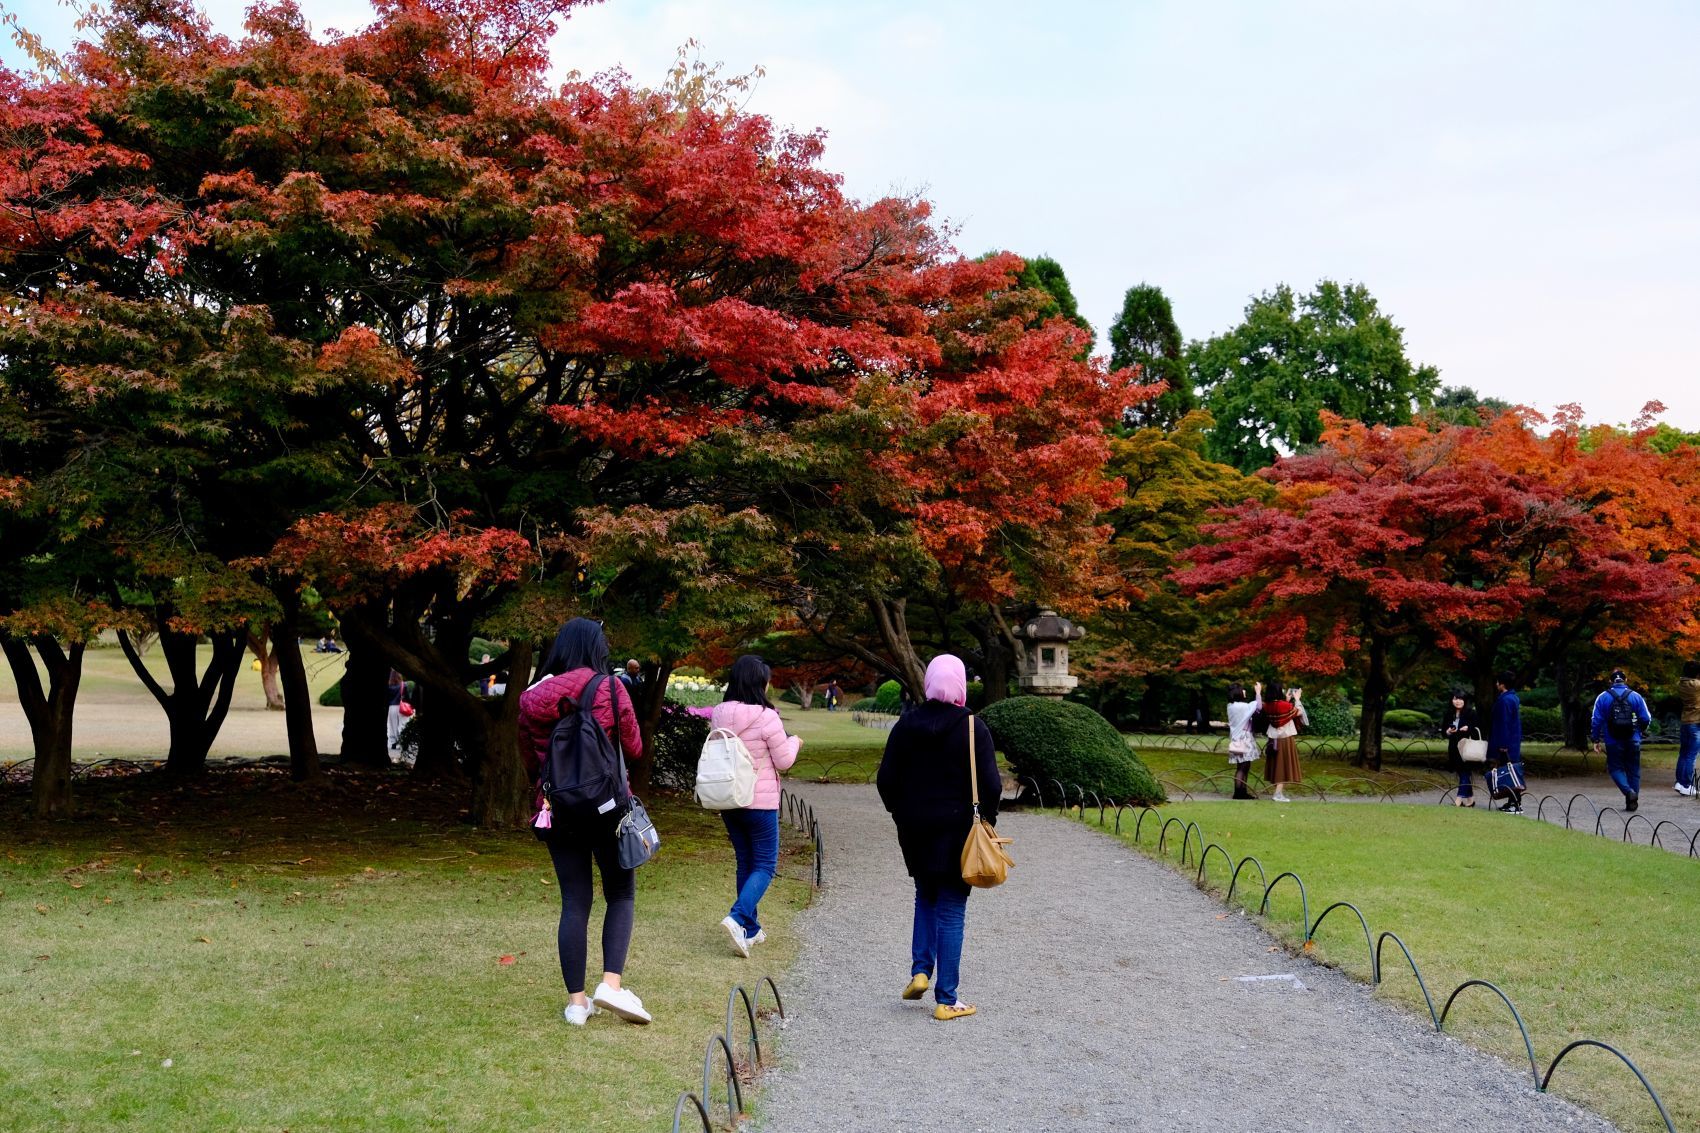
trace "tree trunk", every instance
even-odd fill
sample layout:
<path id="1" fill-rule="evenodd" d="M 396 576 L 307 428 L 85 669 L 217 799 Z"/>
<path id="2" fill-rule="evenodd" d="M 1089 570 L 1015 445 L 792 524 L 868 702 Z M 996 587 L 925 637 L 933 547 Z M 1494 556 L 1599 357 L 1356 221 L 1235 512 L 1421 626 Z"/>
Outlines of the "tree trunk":
<path id="1" fill-rule="evenodd" d="M 906 598 L 891 599 L 872 598 L 869 604 L 888 654 L 898 670 L 898 678 L 908 692 L 910 703 L 919 704 L 925 700 L 925 669 L 910 637 L 906 619 Z"/>
<path id="2" fill-rule="evenodd" d="M 278 596 L 283 604 L 284 616 L 271 630 L 271 654 L 279 669 L 285 696 L 284 702 L 292 780 L 297 781 L 318 779 L 321 770 L 313 720 L 313 702 L 295 625 L 296 615 L 299 609 L 299 595 L 291 590 Z"/>
<path id="3" fill-rule="evenodd" d="M 486 703 L 487 716 L 482 729 L 483 752 L 473 795 L 473 821 L 481 827 L 505 829 L 520 826 L 530 817 L 532 789 L 530 762 L 519 746 L 518 728 L 519 700 L 525 686 L 512 678 L 512 673 L 523 673 L 529 670 L 533 648 L 531 641 L 511 645 L 508 655 L 512 663 L 508 685 L 503 697 Z"/>
<path id="4" fill-rule="evenodd" d="M 1556 681 L 1558 688 L 1564 746 L 1577 751 L 1588 751 L 1591 728 L 1591 710 L 1582 699 L 1586 688 L 1586 675 L 1583 668 L 1564 656 L 1556 662 Z"/>
<path id="5" fill-rule="evenodd" d="M 800 709 L 805 711 L 811 708 L 816 686 L 813 682 L 799 682 L 792 683 L 791 688 L 797 697 Z"/>
<path id="6" fill-rule="evenodd" d="M 32 770 L 32 808 L 38 818 L 62 817 L 70 814 L 72 798 L 71 785 L 73 713 L 81 675 L 84 647 L 80 642 L 63 649 L 55 638 L 32 639 L 48 672 L 49 684 L 44 692 L 29 643 L 8 637 L 0 639 L 15 680 L 19 698 L 32 732 L 34 760 Z"/>
<path id="7" fill-rule="evenodd" d="M 172 775 L 198 775 L 205 771 L 208 754 L 228 712 L 235 685 L 246 651 L 246 629 L 209 634 L 214 652 L 204 675 L 198 668 L 199 635 L 168 630 L 168 611 L 161 607 L 155 611 L 160 644 L 173 684 L 168 693 L 146 668 L 127 632 L 119 631 L 120 643 L 135 672 L 168 715 L 170 742 L 165 769 Z"/>
<path id="8" fill-rule="evenodd" d="M 643 680 L 638 684 L 633 700 L 639 723 L 645 756 L 652 756 L 653 740 L 665 703 L 666 687 L 678 659 L 664 654 L 659 661 L 642 663 Z M 648 795 L 652 784 L 653 758 L 642 758 L 635 761 L 627 760 L 633 792 L 641 796 Z"/>
<path id="9" fill-rule="evenodd" d="M 263 692 L 268 710 L 284 711 L 286 707 L 283 688 L 280 678 L 280 661 L 278 654 L 277 634 L 279 627 L 269 626 L 257 631 L 250 629 L 247 635 L 247 645 L 259 662 Z M 285 627 L 284 633 L 293 634 L 292 628 Z"/>
<path id="10" fill-rule="evenodd" d="M 1358 747 L 1353 764 L 1374 771 L 1380 771 L 1382 767 L 1382 734 L 1391 688 L 1388 670 L 1388 644 L 1384 639 L 1372 638 L 1370 645 L 1363 694 L 1362 714 L 1360 720 Z"/>
<path id="11" fill-rule="evenodd" d="M 984 692 L 984 705 L 988 706 L 1008 697 L 1011 651 L 1000 624 L 991 619 L 984 619 L 981 623 L 981 673 Z"/>
<path id="12" fill-rule="evenodd" d="M 342 682 L 343 722 L 340 761 L 345 766 L 388 768 L 391 764 L 388 743 L 388 679 L 391 666 L 377 646 L 374 632 L 364 621 L 353 617 L 344 617 L 342 622 L 348 650 Z"/>

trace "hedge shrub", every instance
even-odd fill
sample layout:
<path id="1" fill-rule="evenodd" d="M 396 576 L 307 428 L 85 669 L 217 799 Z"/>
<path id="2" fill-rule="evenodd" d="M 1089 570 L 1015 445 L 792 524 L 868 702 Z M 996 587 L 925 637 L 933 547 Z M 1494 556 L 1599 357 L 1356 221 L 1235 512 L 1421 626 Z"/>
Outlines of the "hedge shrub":
<path id="1" fill-rule="evenodd" d="M 669 699 L 664 704 L 652 738 L 652 783 L 662 789 L 688 791 L 693 789 L 697 762 L 710 730 L 709 720 L 690 712 L 686 706 Z"/>
<path id="2" fill-rule="evenodd" d="M 1305 730 L 1308 734 L 1323 737 L 1348 737 L 1357 733 L 1357 725 L 1352 706 L 1346 697 L 1338 691 L 1325 691 L 1304 699 L 1303 703 L 1308 716 L 1309 723 Z"/>
<path id="3" fill-rule="evenodd" d="M 1017 696 L 989 706 L 981 715 L 1017 776 L 1032 776 L 1048 786 L 1051 779 L 1090 789 L 1113 801 L 1152 804 L 1165 802 L 1165 794 L 1147 768 L 1128 747 L 1123 737 L 1100 715 L 1084 705 L 1034 696 Z"/>
<path id="4" fill-rule="evenodd" d="M 322 706 L 336 708 L 343 707 L 342 692 L 342 681 L 339 677 L 339 680 L 322 691 L 318 698 L 318 703 Z"/>
<path id="5" fill-rule="evenodd" d="M 1412 709 L 1390 709 L 1385 714 L 1383 722 L 1385 728 L 1401 731 L 1416 732 L 1431 730 L 1434 726 L 1434 719 L 1425 712 Z"/>
<path id="6" fill-rule="evenodd" d="M 875 712 L 880 710 L 876 697 L 863 697 L 849 704 L 847 710 L 851 712 Z"/>
<path id="7" fill-rule="evenodd" d="M 1534 707 L 1523 705 L 1520 712 L 1524 735 L 1559 736 L 1563 731 L 1562 710 L 1556 707 Z"/>
<path id="8" fill-rule="evenodd" d="M 902 686 L 898 681 L 888 680 L 880 685 L 875 696 L 877 711 L 896 713 L 901 710 Z"/>

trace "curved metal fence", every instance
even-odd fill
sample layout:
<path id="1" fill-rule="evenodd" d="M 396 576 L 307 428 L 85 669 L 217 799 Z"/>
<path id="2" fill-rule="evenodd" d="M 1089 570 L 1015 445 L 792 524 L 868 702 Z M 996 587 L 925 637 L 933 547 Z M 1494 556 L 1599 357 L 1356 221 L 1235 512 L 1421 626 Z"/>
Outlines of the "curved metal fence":
<path id="1" fill-rule="evenodd" d="M 673 1133 L 692 1128 L 708 1133 L 740 1129 L 745 1113 L 743 1088 L 765 1065 L 761 1043 L 761 1023 L 774 1018 L 781 1029 L 788 1022 L 780 989 L 771 976 L 763 976 L 754 985 L 754 993 L 741 984 L 732 986 L 728 994 L 724 1028 L 708 1038 L 702 1062 L 701 1091 L 683 1090 L 677 1098 L 672 1125 Z M 772 1008 L 765 1008 L 762 1004 L 763 988 L 771 990 Z M 742 1043 L 737 1028 L 740 1018 L 748 1027 Z M 715 1115 L 724 1101 L 724 1121 L 717 1121 Z M 724 1082 L 723 1098 L 716 1097 L 716 1084 Z M 747 1057 L 739 1056 L 747 1049 Z"/>
<path id="2" fill-rule="evenodd" d="M 1640 813 L 1625 813 L 1612 806 L 1600 807 L 1585 794 L 1577 793 L 1561 803 L 1559 796 L 1544 794 L 1536 804 L 1535 817 L 1544 822 L 1630 844 L 1651 846 L 1693 858 L 1700 857 L 1700 823 L 1692 832 L 1673 819 L 1655 821 Z M 1443 791 L 1436 802 L 1443 806 L 1452 802 L 1457 790 L 1455 786 Z M 1495 814 L 1491 806 L 1468 808 Z M 1587 814 L 1577 812 L 1578 803 L 1587 805 Z M 1641 840 L 1637 841 L 1636 830 L 1642 831 Z"/>
<path id="3" fill-rule="evenodd" d="M 821 827 L 811 805 L 795 793 L 782 786 L 780 800 L 780 813 L 784 821 L 794 829 L 809 836 L 812 843 L 812 885 L 818 889 L 824 881 L 824 839 Z"/>
<path id="4" fill-rule="evenodd" d="M 1598 1047 L 1615 1056 L 1631 1071 L 1655 1105 L 1668 1133 L 1675 1133 L 1675 1127 L 1656 1089 L 1630 1058 L 1609 1044 L 1587 1038 L 1574 1040 L 1555 1056 L 1542 1074 L 1524 1017 L 1504 990 L 1487 980 L 1469 979 L 1452 989 L 1439 1012 L 1418 964 L 1405 942 L 1391 931 L 1374 936 L 1367 918 L 1352 902 L 1331 902 L 1314 920 L 1310 917 L 1308 892 L 1297 872 L 1285 871 L 1266 882 L 1263 864 L 1249 854 L 1234 865 L 1232 855 L 1218 843 L 1208 841 L 1198 823 L 1163 814 L 1152 806 L 1117 806 L 1112 823 L 1100 813 L 1098 826 L 1112 825 L 1113 832 L 1121 835 L 1124 812 L 1136 813 L 1129 836 L 1135 847 L 1150 851 L 1160 860 L 1170 862 L 1170 831 L 1179 825 L 1181 832 L 1173 841 L 1181 848 L 1171 864 L 1186 867 L 1192 846 L 1197 844 L 1195 886 L 1209 893 L 1207 869 L 1213 850 L 1233 869 L 1223 902 L 1232 904 L 1242 873 L 1250 865 L 1256 868 L 1260 885 L 1257 908 L 1258 916 L 1269 916 L 1273 891 L 1288 879 L 1299 892 L 1304 951 L 1313 949 L 1318 931 L 1336 910 L 1347 910 L 1355 916 L 1363 933 L 1373 986 L 1383 983 L 1382 953 L 1387 940 L 1394 942 L 1413 973 L 1437 1033 L 1442 1033 L 1454 1002 L 1469 988 L 1482 988 L 1493 993 L 1507 1008 L 1523 1039 L 1534 1089 L 1545 1093 L 1555 1072 L 1572 1052 L 1581 1047 Z M 1144 820 L 1155 816 L 1156 843 L 1141 845 Z M 1083 810 L 1076 813 L 1084 820 Z"/>

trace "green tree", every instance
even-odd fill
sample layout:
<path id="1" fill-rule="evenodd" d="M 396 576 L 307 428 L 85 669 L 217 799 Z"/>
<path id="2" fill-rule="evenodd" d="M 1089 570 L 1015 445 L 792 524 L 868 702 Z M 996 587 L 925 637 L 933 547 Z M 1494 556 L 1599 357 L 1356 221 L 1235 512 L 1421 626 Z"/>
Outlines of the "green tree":
<path id="1" fill-rule="evenodd" d="M 1140 366 L 1144 382 L 1163 381 L 1168 388 L 1159 396 L 1129 408 L 1126 415 L 1128 425 L 1172 427 L 1196 406 L 1197 400 L 1185 362 L 1183 340 L 1174 317 L 1170 301 L 1159 287 L 1142 283 L 1127 290 L 1121 310 L 1109 329 L 1112 369 Z"/>
<path id="2" fill-rule="evenodd" d="M 1188 348 L 1188 364 L 1204 405 L 1216 420 L 1209 442 L 1210 456 L 1248 472 L 1271 464 L 1279 456 L 1320 442 L 1323 411 L 1370 424 L 1402 425 L 1431 404 L 1439 375 L 1434 366 L 1414 365 L 1406 356 L 1403 334 L 1363 285 L 1323 280 L 1309 295 L 1299 296 L 1285 284 L 1252 300 L 1239 327 Z"/>
<path id="3" fill-rule="evenodd" d="M 1050 297 L 1050 302 L 1040 306 L 1034 316 L 1040 322 L 1053 317 L 1062 317 L 1078 325 L 1090 336 L 1095 336 L 1095 332 L 1089 321 L 1080 314 L 1077 301 L 1065 272 L 1059 262 L 1047 255 L 1025 259 L 1025 266 L 1016 279 L 1017 287 L 1040 290 Z"/>
<path id="4" fill-rule="evenodd" d="M 1481 395 L 1468 386 L 1448 386 L 1440 389 L 1424 415 L 1427 420 L 1436 425 L 1459 425 L 1472 426 L 1481 424 L 1485 418 L 1511 409 L 1513 405 L 1500 399 Z"/>

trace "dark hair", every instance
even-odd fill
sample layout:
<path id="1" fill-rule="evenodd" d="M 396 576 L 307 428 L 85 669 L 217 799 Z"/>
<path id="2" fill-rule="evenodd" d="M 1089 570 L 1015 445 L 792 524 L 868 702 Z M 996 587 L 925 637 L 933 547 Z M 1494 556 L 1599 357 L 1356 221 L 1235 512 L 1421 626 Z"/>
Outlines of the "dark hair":
<path id="1" fill-rule="evenodd" d="M 1508 669 L 1500 672 L 1497 676 L 1497 681 L 1507 689 L 1514 689 L 1516 686 L 1516 675 L 1514 671 Z"/>
<path id="2" fill-rule="evenodd" d="M 1619 668 L 1613 670 L 1611 674 L 1611 679 L 1614 683 L 1620 680 L 1626 680 L 1626 674 L 1623 669 Z"/>
<path id="3" fill-rule="evenodd" d="M 1250 697 L 1243 685 L 1237 683 L 1230 685 L 1228 691 L 1228 701 L 1231 703 L 1240 703 L 1249 702 Z"/>
<path id="4" fill-rule="evenodd" d="M 1471 695 L 1469 691 L 1462 688 L 1455 688 L 1450 693 L 1449 700 L 1454 699 L 1463 701 L 1467 704 L 1471 699 Z"/>
<path id="5" fill-rule="evenodd" d="M 771 676 L 771 669 L 759 656 L 748 654 L 738 657 L 731 669 L 723 702 L 738 702 L 770 708 L 774 707 L 765 692 Z"/>
<path id="6" fill-rule="evenodd" d="M 1684 663 L 1681 676 L 1685 679 L 1700 678 L 1700 661 L 1692 660 Z"/>
<path id="7" fill-rule="evenodd" d="M 1264 698 L 1266 703 L 1286 700 L 1287 695 L 1279 680 L 1272 680 L 1264 691 Z"/>
<path id="8" fill-rule="evenodd" d="M 575 617 L 561 626 L 543 664 L 539 677 L 555 676 L 578 669 L 588 668 L 595 674 L 606 674 L 609 667 L 609 649 L 601 624 L 583 617 Z"/>

